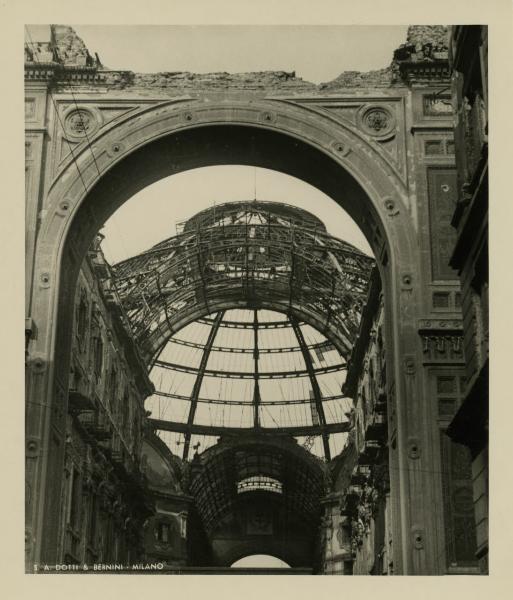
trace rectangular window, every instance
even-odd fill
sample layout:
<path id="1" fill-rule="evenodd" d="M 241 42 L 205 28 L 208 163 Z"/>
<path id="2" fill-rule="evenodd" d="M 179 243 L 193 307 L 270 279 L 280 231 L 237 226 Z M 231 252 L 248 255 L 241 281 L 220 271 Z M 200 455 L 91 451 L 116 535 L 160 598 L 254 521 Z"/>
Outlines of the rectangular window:
<path id="1" fill-rule="evenodd" d="M 101 377 L 103 366 L 103 342 L 101 336 L 94 337 L 93 346 L 93 351 L 94 371 L 97 378 Z"/>
<path id="2" fill-rule="evenodd" d="M 82 345 L 85 340 L 87 331 L 88 307 L 87 302 L 84 295 L 82 293 L 78 306 L 76 307 L 77 313 L 77 333 L 79 341 Z"/>
<path id="3" fill-rule="evenodd" d="M 454 372 L 450 374 L 437 374 L 435 378 L 435 389 L 437 401 L 440 427 L 440 441 L 441 471 L 445 540 L 446 566 L 448 570 L 466 567 L 474 567 L 478 565 L 475 556 L 477 547 L 475 525 L 470 451 L 465 446 L 453 442 L 446 434 L 446 429 L 459 407 L 464 393 L 465 379 L 462 374 Z"/>
<path id="4" fill-rule="evenodd" d="M 434 292 L 432 297 L 433 303 L 433 308 L 449 308 L 449 296 L 450 298 L 449 292 Z"/>
<path id="5" fill-rule="evenodd" d="M 70 506 L 70 515 L 69 522 L 72 528 L 75 529 L 78 527 L 79 523 L 80 508 L 81 486 L 81 480 L 79 471 L 75 468 L 73 468 L 72 475 L 71 489 Z"/>
<path id="6" fill-rule="evenodd" d="M 434 280 L 451 280 L 457 278 L 457 272 L 449 266 L 449 261 L 453 251 L 456 237 L 455 231 L 451 224 L 451 220 L 456 206 L 457 196 L 457 176 L 454 168 L 430 167 L 427 171 L 429 208 L 429 217 L 431 236 L 432 275 Z"/>
<path id="7" fill-rule="evenodd" d="M 97 506 L 98 502 L 97 499 L 97 495 L 93 493 L 90 498 L 89 512 L 88 535 L 88 543 L 94 548 L 96 544 L 97 515 Z"/>
<path id="8" fill-rule="evenodd" d="M 441 140 L 425 140 L 425 155 L 439 155 L 443 154 L 443 148 Z"/>
<path id="9" fill-rule="evenodd" d="M 453 114 L 451 96 L 447 94 L 442 94 L 434 93 L 432 94 L 427 94 L 423 96 L 423 102 L 424 116 L 444 117 L 446 118 Z"/>
<path id="10" fill-rule="evenodd" d="M 157 538 L 159 542 L 165 543 L 169 543 L 170 537 L 170 527 L 168 523 L 159 523 L 157 530 Z"/>

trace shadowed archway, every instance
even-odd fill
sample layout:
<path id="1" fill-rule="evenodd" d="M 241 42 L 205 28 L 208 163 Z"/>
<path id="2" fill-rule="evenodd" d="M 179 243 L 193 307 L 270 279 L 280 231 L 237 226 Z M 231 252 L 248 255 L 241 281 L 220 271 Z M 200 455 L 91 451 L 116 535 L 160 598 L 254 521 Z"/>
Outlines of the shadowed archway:
<path id="1" fill-rule="evenodd" d="M 342 206 L 362 229 L 375 253 L 383 277 L 386 293 L 390 293 L 390 324 L 397 323 L 397 267 L 390 269 L 400 257 L 403 268 L 412 269 L 409 261 L 414 260 L 413 233 L 403 211 L 404 185 L 380 152 L 352 132 L 334 126 L 330 119 L 316 115 L 321 127 L 316 127 L 308 111 L 291 106 L 279 113 L 261 113 L 261 108 L 233 105 L 172 114 L 174 107 L 167 106 L 128 119 L 100 134 L 91 144 L 98 155 L 93 159 L 87 149 L 78 154 L 77 166 L 82 170 L 77 174 L 76 165 L 69 163 L 50 186 L 48 211 L 42 226 L 36 257 L 35 272 L 39 283 L 33 288 L 33 312 L 36 320 L 45 324 L 35 344 L 33 353 L 34 377 L 29 383 L 30 394 L 49 398 L 52 409 L 44 411 L 29 423 L 29 434 L 40 435 L 45 452 L 29 474 L 31 488 L 45 487 L 37 505 L 29 504 L 28 515 L 33 527 L 36 555 L 52 559 L 58 533 L 50 526 L 59 510 L 58 485 L 48 485 L 48 471 L 58 472 L 63 457 L 63 444 L 58 435 L 51 436 L 49 431 L 61 431 L 66 409 L 69 366 L 69 351 L 75 283 L 82 259 L 99 228 L 118 207 L 136 192 L 158 179 L 192 168 L 224 164 L 252 165 L 276 170 L 296 177 L 318 188 Z M 208 124 L 184 125 L 184 119 L 192 121 L 204 119 L 207 110 L 216 116 Z M 389 335 L 391 356 L 396 353 L 399 343 L 395 335 Z"/>

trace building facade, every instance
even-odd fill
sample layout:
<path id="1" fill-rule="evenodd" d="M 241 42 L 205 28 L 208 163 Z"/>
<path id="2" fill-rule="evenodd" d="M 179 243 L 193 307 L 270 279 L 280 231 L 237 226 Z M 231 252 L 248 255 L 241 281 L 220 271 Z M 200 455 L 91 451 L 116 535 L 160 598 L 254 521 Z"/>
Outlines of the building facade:
<path id="1" fill-rule="evenodd" d="M 479 218 L 486 205 L 486 138 L 485 31 L 414 25 L 386 69 L 365 73 L 343 73 L 330 83 L 314 85 L 286 72 L 240 74 L 143 74 L 106 69 L 69 26 L 51 26 L 41 39 L 27 38 L 25 73 L 26 159 L 27 571 L 40 564 L 153 560 L 172 568 L 224 568 L 253 547 L 284 555 L 298 569 L 341 574 L 455 574 L 484 572 L 487 543 L 484 390 L 487 367 L 487 276 L 485 220 Z M 279 170 L 317 187 L 345 209 L 365 234 L 374 255 L 375 271 L 369 282 L 359 253 L 328 238 L 314 216 L 290 207 L 273 207 L 258 225 L 240 219 L 240 206 L 233 209 L 232 219 L 219 220 L 211 209 L 191 220 L 194 226 L 117 269 L 118 276 L 110 277 L 96 237 L 104 222 L 134 193 L 159 179 L 188 169 L 223 164 L 245 164 Z M 200 379 L 220 375 L 206 364 L 211 353 L 235 354 L 241 349 L 215 340 L 223 326 L 253 333 L 246 352 L 252 362 L 251 427 L 209 421 L 206 406 L 235 406 L 241 399 L 203 396 Z M 172 396 L 190 409 L 184 421 L 147 416 L 144 399 L 154 392 L 148 373 L 170 365 L 157 357 L 167 341 L 192 323 L 208 327 L 209 336 L 200 346 L 188 339 L 181 345 L 202 350 L 199 365 L 178 365 L 198 381 L 188 393 Z M 279 418 L 275 397 L 265 398 L 265 379 L 303 377 L 312 388 L 310 397 L 293 399 L 305 409 L 305 422 L 274 425 L 265 410 Z M 301 369 L 270 369 L 262 330 L 288 328 L 295 341 L 279 351 L 297 355 Z M 345 392 L 326 394 L 316 382 L 321 375 L 346 370 Z M 173 444 L 164 446 L 154 432 L 183 436 L 180 459 Z M 229 320 L 225 314 L 233 309 L 251 311 L 251 320 Z M 298 541 L 287 549 L 272 542 L 275 532 Z M 216 369 L 227 379 L 246 378 L 245 370 Z M 262 321 L 257 313 L 266 309 L 286 316 Z M 217 440 L 206 449 L 195 441 L 200 434 Z M 307 326 L 326 337 L 309 344 Z M 347 445 L 337 451 L 333 439 L 347 433 Z M 328 403 L 339 402 L 339 413 L 329 421 Z M 329 363 L 327 349 L 342 358 L 341 364 Z M 469 422 L 480 426 L 468 439 Z M 263 510 L 254 495 L 269 501 Z M 475 221 L 482 227 L 478 236 L 472 233 Z M 167 253 L 168 267 L 157 257 Z M 448 42 L 453 37 L 451 66 Z M 324 454 L 314 457 L 316 443 Z M 342 410 L 351 400 L 353 411 Z"/>
<path id="2" fill-rule="evenodd" d="M 152 387 L 112 294 L 102 286 L 101 277 L 109 267 L 102 256 L 99 237 L 88 253 L 78 278 L 73 314 L 68 409 L 66 416 L 66 435 L 59 519 L 54 525 L 58 532 L 57 563 L 69 565 L 136 562 L 144 556 L 143 524 L 152 512 L 152 502 L 139 464 L 145 425 L 144 399 L 152 392 Z"/>
<path id="3" fill-rule="evenodd" d="M 473 496 L 477 537 L 477 555 L 482 572 L 488 572 L 488 384 L 489 358 L 489 290 L 488 223 L 488 34 L 486 26 L 460 26 L 452 28 L 451 41 L 452 90 L 455 115 L 456 160 L 458 171 L 458 195 L 452 223 L 456 231 L 456 239 L 450 264 L 458 271 L 461 282 L 461 298 L 464 328 L 465 380 L 462 403 L 447 430 L 452 440 L 466 446 L 472 455 Z"/>

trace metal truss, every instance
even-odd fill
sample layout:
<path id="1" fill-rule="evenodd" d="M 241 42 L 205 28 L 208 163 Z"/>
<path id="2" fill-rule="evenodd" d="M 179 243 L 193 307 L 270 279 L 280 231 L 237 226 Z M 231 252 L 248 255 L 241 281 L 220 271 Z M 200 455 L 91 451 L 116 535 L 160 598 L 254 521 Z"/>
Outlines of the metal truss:
<path id="1" fill-rule="evenodd" d="M 215 318 L 203 352 L 200 365 L 197 371 L 196 377 L 190 399 L 190 408 L 187 423 L 187 429 L 185 436 L 183 455 L 183 459 L 187 460 L 189 451 L 191 436 L 191 429 L 194 422 L 194 418 L 196 411 L 200 392 L 203 379 L 206 373 L 206 368 L 212 349 L 213 343 L 219 329 L 220 324 L 224 316 L 224 311 L 220 311 Z"/>
<path id="2" fill-rule="evenodd" d="M 322 395 L 316 375 L 317 370 L 313 368 L 312 358 L 306 344 L 300 327 L 297 320 L 293 317 L 291 317 L 291 322 L 301 350 L 312 388 L 312 392 L 319 424 L 323 427 L 322 437 L 324 452 L 326 460 L 330 460 L 331 458 L 328 435 L 326 431 L 326 420 L 322 400 Z"/>
<path id="3" fill-rule="evenodd" d="M 297 352 L 302 349 L 298 346 L 293 346 L 289 347 L 267 348 L 259 348 L 259 354 L 268 354 L 272 353 L 276 354 L 283 353 Z M 224 346 L 213 346 L 211 351 L 219 352 L 249 354 L 253 354 L 253 348 L 236 348 Z M 170 340 L 171 343 L 177 344 L 189 347 L 204 350 L 204 344 L 181 339 L 174 336 Z M 309 350 L 313 350 L 318 349 L 327 351 L 333 348 L 333 345 L 327 340 L 319 343 L 313 344 L 307 346 Z M 265 329 L 266 322 L 259 322 L 259 329 Z M 220 326 L 223 327 L 223 321 Z"/>
<path id="4" fill-rule="evenodd" d="M 260 406 L 280 406 L 303 404 L 311 404 L 312 400 L 311 398 L 305 399 L 297 399 L 260 401 Z M 248 404 L 247 402 L 240 400 L 229 400 L 217 398 L 202 398 L 201 397 L 197 398 L 197 403 L 204 403 L 216 405 L 232 405 L 243 406 Z M 165 398 L 190 401 L 190 395 L 166 392 L 155 390 L 154 395 Z M 348 397 L 343 394 L 339 394 L 337 395 L 322 396 L 322 401 L 330 401 L 344 399 Z"/>
<path id="5" fill-rule="evenodd" d="M 149 423 L 154 429 L 179 433 L 212 436 L 218 436 L 240 434 L 249 434 L 255 431 L 254 427 L 228 427 L 185 423 L 159 419 L 150 418 Z M 348 420 L 343 422 L 320 425 L 308 425 L 304 426 L 298 425 L 282 427 L 259 427 L 256 431 L 264 435 L 276 436 L 282 434 L 286 434 L 295 437 L 326 435 L 347 432 L 351 430 L 351 424 Z"/>
<path id="6" fill-rule="evenodd" d="M 194 463 L 191 476 L 190 493 L 194 497 L 196 506 L 207 535 L 211 534 L 220 523 L 226 514 L 233 513 L 241 501 L 239 483 L 253 477 L 267 477 L 280 484 L 282 493 L 278 496 L 272 492 L 260 491 L 248 492 L 256 495 L 261 502 L 278 501 L 281 507 L 280 516 L 287 521 L 294 519 L 298 520 L 304 532 L 315 533 L 320 513 L 320 499 L 325 491 L 325 466 L 287 436 L 278 439 L 259 434 L 252 436 L 250 432 L 246 437 L 234 436 L 223 438 L 221 442 L 199 455 Z M 292 523 L 284 522 L 282 526 L 286 527 Z"/>
<path id="7" fill-rule="evenodd" d="M 365 301 L 369 274 L 374 260 L 352 246 L 329 235 L 321 221 L 299 209 L 276 203 L 254 201 L 224 204 L 206 210 L 189 220 L 181 233 L 164 241 L 145 252 L 115 265 L 112 270 L 114 282 L 144 358 L 150 366 L 163 346 L 174 333 L 189 322 L 228 307 L 265 308 L 291 314 L 312 325 L 325 334 L 345 358 L 349 356 L 358 327 L 362 307 Z"/>
<path id="8" fill-rule="evenodd" d="M 325 459 L 330 460 L 329 434 L 349 431 L 348 421 L 327 424 L 323 403 L 329 400 L 342 399 L 344 395 L 322 395 L 317 376 L 345 369 L 358 329 L 373 260 L 352 246 L 329 235 L 324 225 L 314 216 L 298 208 L 271 202 L 254 201 L 224 204 L 202 211 L 185 223 L 178 234 L 160 243 L 149 250 L 113 266 L 111 284 L 116 290 L 139 348 L 150 369 L 156 367 L 194 375 L 195 379 L 190 396 L 157 390 L 156 396 L 190 401 L 186 423 L 151 419 L 154 428 L 184 434 L 183 458 L 188 460 L 192 435 L 221 436 L 236 432 L 247 435 L 249 431 L 307 437 L 322 436 Z M 253 428 L 236 428 L 201 425 L 194 422 L 198 404 L 203 403 L 253 406 Z M 310 404 L 313 425 L 269 428 L 262 428 L 260 422 L 260 406 Z M 253 397 L 247 401 L 202 398 L 200 394 L 204 377 L 253 380 Z M 309 378 L 312 397 L 262 400 L 259 381 L 266 379 Z M 260 354 L 300 352 L 306 369 L 266 371 L 260 369 Z M 253 355 L 252 371 L 208 369 L 208 362 L 212 352 L 221 352 Z M 159 359 L 162 348 L 170 342 L 202 351 L 199 367 Z M 274 348 L 259 348 L 259 330 L 292 328 L 297 344 Z M 214 343 L 220 328 L 253 330 L 253 343 L 240 349 Z M 210 327 L 207 341 L 203 343 L 182 339 L 175 333 L 192 321 Z M 315 367 L 311 353 L 336 350 L 343 361 Z M 230 308 L 253 309 L 252 321 L 225 320 L 225 311 Z M 323 342 L 308 345 L 301 329 L 306 322 L 327 337 Z M 258 321 L 258 311 L 261 307 L 287 315 L 282 321 Z"/>
<path id="9" fill-rule="evenodd" d="M 177 364 L 159 360 L 155 360 L 153 365 L 175 371 L 196 374 L 200 374 L 203 379 L 204 374 L 210 377 L 234 379 L 254 379 L 254 373 L 242 371 L 226 371 L 212 370 L 184 365 Z M 277 371 L 263 372 L 259 373 L 259 379 L 285 379 L 309 376 L 339 371 L 347 366 L 344 362 L 332 365 L 326 366 L 303 370 L 285 371 Z"/>

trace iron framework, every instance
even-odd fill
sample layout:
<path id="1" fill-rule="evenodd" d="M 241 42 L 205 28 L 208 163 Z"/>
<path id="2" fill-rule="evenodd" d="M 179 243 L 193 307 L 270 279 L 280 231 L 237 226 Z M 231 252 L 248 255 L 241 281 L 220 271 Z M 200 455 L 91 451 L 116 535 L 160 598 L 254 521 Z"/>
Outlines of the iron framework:
<path id="1" fill-rule="evenodd" d="M 186 422 L 181 423 L 171 420 L 153 419 L 154 428 L 184 434 L 183 458 L 188 458 L 192 434 L 224 435 L 230 428 L 199 425 L 194 420 L 198 404 L 204 402 L 226 405 L 248 403 L 220 398 L 202 398 L 200 393 L 204 377 L 253 380 L 253 429 L 264 432 L 259 419 L 259 407 L 268 405 L 301 404 L 310 405 L 312 424 L 309 428 L 299 425 L 274 429 L 298 436 L 322 435 L 325 459 L 330 459 L 329 434 L 348 430 L 348 422 L 327 424 L 323 405 L 324 401 L 345 398 L 337 394 L 323 395 L 317 379 L 320 375 L 344 370 L 358 330 L 361 312 L 365 301 L 373 259 L 347 243 L 329 235 L 323 223 L 306 211 L 284 204 L 259 201 L 247 201 L 217 205 L 199 213 L 183 224 L 177 234 L 140 254 L 111 267 L 110 283 L 120 301 L 142 355 L 149 369 L 156 367 L 193 375 L 195 379 L 191 394 L 185 395 L 157 390 L 157 397 L 190 400 Z M 292 400 L 261 399 L 260 380 L 307 377 L 310 383 L 310 398 L 296 398 Z M 207 369 L 211 352 L 253 355 L 253 371 Z M 296 352 L 302 356 L 305 369 L 265 371 L 260 368 L 261 354 Z M 203 352 L 199 365 L 179 364 L 161 359 L 162 349 L 170 342 Z M 241 349 L 214 342 L 221 328 L 253 330 L 253 344 Z M 264 348 L 259 347 L 259 331 L 291 327 L 292 344 L 284 347 Z M 207 340 L 202 344 L 181 338 L 175 334 L 194 321 L 210 328 Z M 334 364 L 314 366 L 312 353 L 337 349 L 340 360 Z M 225 319 L 225 311 L 237 308 L 254 311 L 251 322 Z M 301 328 L 306 322 L 326 337 L 323 341 L 309 344 L 305 339 Z M 286 320 L 259 321 L 258 309 L 266 309 L 286 314 Z M 232 431 L 246 432 L 251 430 L 240 426 Z"/>

